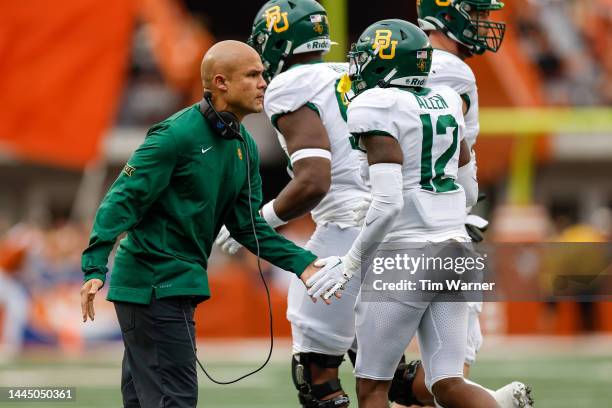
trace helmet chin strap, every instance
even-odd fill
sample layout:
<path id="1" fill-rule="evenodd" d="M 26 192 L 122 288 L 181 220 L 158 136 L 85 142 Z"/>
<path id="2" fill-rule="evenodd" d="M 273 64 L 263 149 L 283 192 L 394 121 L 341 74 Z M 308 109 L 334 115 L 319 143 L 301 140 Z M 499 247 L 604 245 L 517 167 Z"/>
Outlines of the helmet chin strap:
<path id="1" fill-rule="evenodd" d="M 443 31 L 445 35 L 446 35 L 451 39 L 461 45 L 465 47 L 469 50 L 471 51 L 474 46 L 469 44 L 467 44 L 458 39 L 447 27 L 444 27 L 442 31 Z"/>
<path id="2" fill-rule="evenodd" d="M 462 43 L 458 43 L 458 49 L 459 57 L 463 59 L 469 58 L 473 56 L 475 52 L 473 49 Z"/>
<path id="3" fill-rule="evenodd" d="M 393 68 L 382 80 L 378 81 L 378 82 L 375 87 L 378 87 L 385 88 L 390 84 L 391 80 L 392 77 L 397 73 L 397 69 L 395 68 Z"/>
<path id="4" fill-rule="evenodd" d="M 281 73 L 284 66 L 287 58 L 288 58 L 292 48 L 293 42 L 288 40 L 286 45 L 285 50 L 281 56 L 280 60 L 275 73 L 274 72 L 274 76 L 276 76 L 280 73 Z"/>

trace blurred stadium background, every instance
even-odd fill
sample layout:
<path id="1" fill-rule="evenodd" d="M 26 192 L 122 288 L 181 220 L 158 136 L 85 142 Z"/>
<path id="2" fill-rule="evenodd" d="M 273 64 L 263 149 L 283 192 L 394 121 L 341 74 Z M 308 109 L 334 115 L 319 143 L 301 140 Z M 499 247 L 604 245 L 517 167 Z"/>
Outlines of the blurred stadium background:
<path id="1" fill-rule="evenodd" d="M 142 141 L 147 127 L 200 97 L 199 63 L 205 50 L 218 39 L 247 39 L 252 21 L 263 1 L 141 0 L 63 0 L 58 3 L 35 0 L 0 3 L 0 386 L 77 386 L 77 406 L 104 407 L 120 405 L 120 334 L 111 304 L 98 298 L 95 324 L 81 324 L 78 291 L 81 284 L 80 253 L 86 245 L 90 223 L 100 200 L 135 147 Z M 475 209 L 491 221 L 488 242 L 609 242 L 612 228 L 612 0 L 513 0 L 496 18 L 509 24 L 502 51 L 468 61 L 477 75 L 481 104 L 481 136 L 476 146 L 481 187 L 489 197 Z M 482 321 L 486 343 L 473 370 L 474 379 L 494 389 L 516 378 L 533 385 L 538 407 L 612 406 L 612 303 L 541 302 L 485 303 Z M 199 306 L 197 316 L 200 355 L 216 375 L 227 380 L 255 367 L 267 354 L 267 304 L 253 255 L 242 253 L 233 259 L 215 252 L 210 270 L 213 299 Z M 215 386 L 201 375 L 201 407 L 285 407 L 298 405 L 289 372 L 290 332 L 284 313 L 288 274 L 265 264 L 265 272 L 272 286 L 276 346 L 271 365 L 255 376 L 230 387 Z M 372 21 L 394 17 L 416 22 L 415 1 L 379 0 L 372 2 L 352 0 L 326 0 L 336 47 L 327 59 L 341 61 L 350 42 Z M 266 200 L 274 197 L 287 180 L 282 153 L 265 115 L 247 117 L 247 126 L 259 143 Z M 304 243 L 313 229 L 312 221 L 304 217 L 281 231 L 295 241 Z M 354 382 L 347 363 L 342 377 L 352 391 Z"/>

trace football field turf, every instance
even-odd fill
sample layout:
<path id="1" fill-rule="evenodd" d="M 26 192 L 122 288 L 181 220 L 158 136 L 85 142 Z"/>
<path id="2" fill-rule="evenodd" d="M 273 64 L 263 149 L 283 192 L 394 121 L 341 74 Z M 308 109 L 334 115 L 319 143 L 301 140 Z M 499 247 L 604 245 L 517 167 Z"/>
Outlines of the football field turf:
<path id="1" fill-rule="evenodd" d="M 519 379 L 533 387 L 536 406 L 546 408 L 605 407 L 612 406 L 612 347 L 605 348 L 605 344 L 611 344 L 609 340 L 603 343 L 599 341 L 595 347 L 589 342 L 570 343 L 560 346 L 546 347 L 546 342 L 521 353 L 520 347 L 508 347 L 504 353 L 504 342 L 494 348 L 489 347 L 482 351 L 472 373 L 472 379 L 488 387 L 496 388 L 514 379 Z M 120 376 L 120 351 L 115 347 L 112 352 L 99 352 L 89 361 L 82 357 L 58 358 L 56 354 L 30 355 L 10 364 L 0 364 L 0 386 L 40 386 L 63 385 L 76 387 L 77 401 L 72 403 L 12 403 L 0 402 L 0 407 L 79 407 L 96 408 L 121 406 L 119 386 Z M 199 407 L 258 408 L 297 407 L 296 393 L 291 382 L 289 367 L 289 350 L 286 345 L 276 348 L 271 362 L 264 370 L 245 380 L 233 385 L 223 386 L 213 384 L 198 370 L 200 389 Z M 231 379 L 257 367 L 258 358 L 264 359 L 267 350 L 264 342 L 246 349 L 242 347 L 240 352 L 231 353 L 232 347 L 224 347 L 208 356 L 205 351 L 198 352 L 212 375 L 222 380 Z M 352 400 L 356 402 L 351 367 L 348 361 L 343 364 L 342 381 Z M 416 354 L 408 352 L 409 358 Z M 200 350 L 206 349 L 205 344 Z"/>

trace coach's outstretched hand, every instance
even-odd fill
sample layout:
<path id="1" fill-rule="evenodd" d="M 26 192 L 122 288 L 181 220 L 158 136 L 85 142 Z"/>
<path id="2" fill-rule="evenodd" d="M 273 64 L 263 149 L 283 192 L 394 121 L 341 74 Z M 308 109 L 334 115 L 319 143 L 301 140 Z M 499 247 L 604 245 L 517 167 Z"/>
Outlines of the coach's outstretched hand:
<path id="1" fill-rule="evenodd" d="M 89 280 L 83 284 L 80 292 L 81 296 L 81 308 L 82 312 L 83 322 L 86 322 L 88 316 L 93 321 L 95 316 L 94 307 L 93 303 L 95 296 L 98 291 L 104 284 L 102 280 L 93 278 Z"/>
<path id="2" fill-rule="evenodd" d="M 332 296 L 341 297 L 341 291 L 352 276 L 351 272 L 345 269 L 343 258 L 336 256 L 333 256 L 321 259 L 314 262 L 314 266 L 323 267 L 306 279 L 302 279 L 308 288 L 307 293 L 315 302 L 318 297 L 321 297 L 325 303 L 330 304 L 330 300 Z"/>

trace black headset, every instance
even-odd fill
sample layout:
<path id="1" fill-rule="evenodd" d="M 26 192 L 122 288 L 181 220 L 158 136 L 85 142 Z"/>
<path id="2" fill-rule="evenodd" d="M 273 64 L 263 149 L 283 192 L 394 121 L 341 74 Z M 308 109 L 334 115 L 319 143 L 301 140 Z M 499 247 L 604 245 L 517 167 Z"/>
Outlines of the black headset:
<path id="1" fill-rule="evenodd" d="M 229 140 L 236 139 L 244 141 L 242 136 L 240 133 L 240 122 L 234 113 L 227 111 L 217 111 L 214 107 L 211 100 L 212 96 L 211 92 L 208 91 L 204 92 L 202 101 L 200 101 L 200 110 L 205 118 L 211 126 L 215 134 L 216 134 L 222 138 Z"/>

